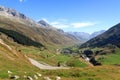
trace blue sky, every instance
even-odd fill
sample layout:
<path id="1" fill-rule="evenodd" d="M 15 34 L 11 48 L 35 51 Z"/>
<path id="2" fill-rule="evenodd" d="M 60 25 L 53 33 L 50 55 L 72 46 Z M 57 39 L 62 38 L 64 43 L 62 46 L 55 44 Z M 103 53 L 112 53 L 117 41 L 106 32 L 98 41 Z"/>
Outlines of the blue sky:
<path id="1" fill-rule="evenodd" d="M 81 32 L 85 32 L 90 33 L 101 30 L 106 30 L 118 23 L 120 22 L 120 0 L 0 0 L 0 5 L 13 8 L 18 11 L 25 14 L 27 16 L 35 20 L 36 21 L 38 21 L 42 19 L 46 20 L 49 23 L 55 27 L 63 29 L 64 31 Z"/>

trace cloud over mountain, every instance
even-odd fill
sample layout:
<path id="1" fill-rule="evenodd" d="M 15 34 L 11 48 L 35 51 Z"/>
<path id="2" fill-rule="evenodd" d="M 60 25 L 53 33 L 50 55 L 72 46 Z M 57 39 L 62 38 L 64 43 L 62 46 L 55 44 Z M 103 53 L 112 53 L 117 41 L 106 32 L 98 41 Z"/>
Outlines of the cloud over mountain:
<path id="1" fill-rule="evenodd" d="M 90 27 L 94 26 L 98 24 L 98 22 L 92 21 L 80 21 L 78 22 L 74 21 L 76 22 L 71 22 L 70 20 L 62 18 L 53 20 L 49 20 L 45 18 L 43 18 L 41 19 L 45 21 L 54 27 L 59 28 L 57 29 L 62 29 L 68 32 L 69 32 L 70 29 L 71 31 L 74 30 L 78 29 L 77 30 L 81 30 L 83 28 Z M 80 31 L 80 32 L 81 32 L 82 31 Z M 88 31 L 88 33 L 89 33 L 89 32 Z"/>
<path id="2" fill-rule="evenodd" d="M 51 25 L 55 26 L 54 27 L 63 29 L 64 28 L 68 28 L 70 26 L 67 24 L 62 22 L 54 21 L 56 22 L 51 22 Z"/>
<path id="3" fill-rule="evenodd" d="M 75 28 L 78 28 L 91 26 L 95 25 L 97 23 L 89 22 L 81 22 L 79 23 L 74 23 L 70 24 Z"/>

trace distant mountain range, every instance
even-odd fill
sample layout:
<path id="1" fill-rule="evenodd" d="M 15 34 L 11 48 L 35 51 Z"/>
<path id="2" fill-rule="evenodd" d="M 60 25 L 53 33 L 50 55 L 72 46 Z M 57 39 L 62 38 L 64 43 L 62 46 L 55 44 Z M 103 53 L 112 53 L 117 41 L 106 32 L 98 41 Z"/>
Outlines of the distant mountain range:
<path id="1" fill-rule="evenodd" d="M 84 42 L 89 40 L 90 39 L 95 37 L 105 32 L 105 30 L 100 30 L 102 31 L 98 31 L 91 34 L 83 32 L 66 32 L 69 34 L 73 35 L 80 40 Z"/>
<path id="2" fill-rule="evenodd" d="M 120 23 L 116 25 L 111 28 L 102 34 L 97 36 L 94 38 L 93 38 L 85 43 L 81 45 L 81 48 L 88 47 L 94 47 L 92 48 L 97 47 L 104 47 L 110 45 L 108 46 L 112 45 L 110 46 L 115 46 L 120 47 Z"/>
<path id="3" fill-rule="evenodd" d="M 93 38 L 105 32 L 107 30 L 99 30 L 101 31 L 97 31 L 91 34 L 90 33 L 90 38 Z"/>
<path id="4" fill-rule="evenodd" d="M 103 30 L 97 31 L 91 34 L 83 32 L 65 32 L 61 29 L 56 28 L 49 24 L 45 21 L 44 20 L 40 20 L 38 23 L 44 27 L 44 28 L 51 29 L 58 31 L 61 33 L 62 33 L 66 34 L 70 36 L 70 35 L 79 40 L 83 42 L 84 42 L 94 37 L 96 37 L 96 36 L 101 34 L 105 32 L 105 30 Z"/>
<path id="5" fill-rule="evenodd" d="M 61 33 L 62 33 L 73 36 L 75 38 L 83 42 L 84 42 L 94 37 L 96 37 L 96 36 L 101 34 L 105 32 L 105 30 L 101 30 L 93 33 L 91 34 L 83 32 L 65 32 L 61 29 L 56 28 L 44 21 L 45 20 L 40 20 L 38 23 L 44 27 L 44 28 L 51 29 L 58 31 Z"/>

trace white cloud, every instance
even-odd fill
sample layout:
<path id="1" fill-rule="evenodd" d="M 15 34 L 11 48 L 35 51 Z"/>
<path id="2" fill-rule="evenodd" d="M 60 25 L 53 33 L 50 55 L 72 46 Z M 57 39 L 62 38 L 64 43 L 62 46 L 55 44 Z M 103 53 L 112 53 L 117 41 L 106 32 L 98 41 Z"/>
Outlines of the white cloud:
<path id="1" fill-rule="evenodd" d="M 50 24 L 55 27 L 58 28 L 62 28 L 60 29 L 64 28 L 68 28 L 70 26 L 66 24 L 61 22 L 55 21 L 53 22 L 50 23 Z"/>
<path id="2" fill-rule="evenodd" d="M 63 24 L 59 24 L 57 25 L 53 25 L 54 27 L 62 29 L 64 28 L 68 28 L 70 26 Z"/>
<path id="3" fill-rule="evenodd" d="M 87 22 L 82 22 L 80 23 L 72 23 L 71 26 L 73 26 L 75 28 L 79 28 L 83 27 L 92 26 L 96 24 L 97 23 Z"/>
<path id="4" fill-rule="evenodd" d="M 25 0 L 20 0 L 18 1 L 23 2 Z"/>
<path id="5" fill-rule="evenodd" d="M 52 22 L 47 20 L 46 18 L 43 18 L 41 19 L 45 21 L 54 27 L 62 29 L 73 28 L 73 29 L 76 28 L 86 27 L 93 26 L 97 24 L 96 22 L 77 22 L 71 23 L 66 19 L 61 19 L 63 18 L 59 19 L 55 20 L 57 21 L 52 21 Z"/>

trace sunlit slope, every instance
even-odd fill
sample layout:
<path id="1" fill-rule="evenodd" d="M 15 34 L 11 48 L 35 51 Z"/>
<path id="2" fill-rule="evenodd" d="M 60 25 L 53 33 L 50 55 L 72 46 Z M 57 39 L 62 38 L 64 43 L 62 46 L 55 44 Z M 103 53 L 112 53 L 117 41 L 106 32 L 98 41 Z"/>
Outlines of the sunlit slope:
<path id="1" fill-rule="evenodd" d="M 26 23 L 27 24 L 23 23 L 25 21 L 23 20 L 18 20 L 15 18 L 12 19 L 4 17 L 5 16 L 0 16 L 0 28 L 2 28 L 8 30 L 14 31 L 23 35 L 29 38 L 34 41 L 39 43 L 45 46 L 51 45 L 49 46 L 58 45 L 68 45 L 73 44 L 79 42 L 79 40 L 78 40 L 72 36 L 66 35 L 55 30 L 44 28 L 43 28 L 39 26 L 35 26 L 37 25 L 30 27 L 32 26 L 30 26 Z"/>

